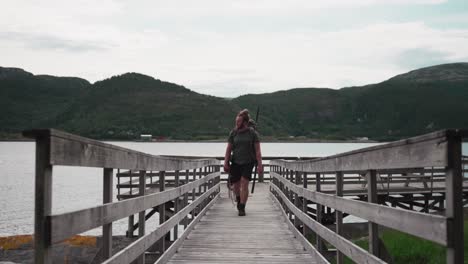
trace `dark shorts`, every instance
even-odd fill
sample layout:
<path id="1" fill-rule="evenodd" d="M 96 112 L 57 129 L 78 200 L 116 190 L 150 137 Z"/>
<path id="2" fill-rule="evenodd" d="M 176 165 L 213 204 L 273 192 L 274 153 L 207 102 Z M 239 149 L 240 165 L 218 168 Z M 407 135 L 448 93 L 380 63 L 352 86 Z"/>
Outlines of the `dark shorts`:
<path id="1" fill-rule="evenodd" d="M 254 165 L 254 163 L 242 164 L 242 165 L 234 163 L 232 163 L 230 167 L 230 183 L 234 183 L 239 181 L 241 177 L 245 177 L 250 181 L 252 178 L 252 172 Z"/>

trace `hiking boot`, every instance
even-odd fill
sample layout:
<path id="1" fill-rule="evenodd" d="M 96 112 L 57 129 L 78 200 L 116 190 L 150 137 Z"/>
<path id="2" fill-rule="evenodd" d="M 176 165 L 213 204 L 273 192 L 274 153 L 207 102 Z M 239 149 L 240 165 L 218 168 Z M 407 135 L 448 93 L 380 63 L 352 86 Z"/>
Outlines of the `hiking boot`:
<path id="1" fill-rule="evenodd" d="M 245 210 L 245 204 L 240 204 L 239 202 L 238 209 L 238 215 L 240 216 L 244 216 L 246 215 Z"/>

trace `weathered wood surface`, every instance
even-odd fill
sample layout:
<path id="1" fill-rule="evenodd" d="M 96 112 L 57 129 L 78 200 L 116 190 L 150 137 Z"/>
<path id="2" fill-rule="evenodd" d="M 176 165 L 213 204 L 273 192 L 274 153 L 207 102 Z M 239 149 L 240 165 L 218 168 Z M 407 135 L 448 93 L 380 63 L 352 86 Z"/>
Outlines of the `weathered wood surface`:
<path id="1" fill-rule="evenodd" d="M 223 183 L 221 196 L 218 202 L 205 215 L 190 234 L 176 254 L 170 259 L 169 263 L 266 263 L 270 264 L 279 263 L 316 263 L 314 257 L 308 252 L 304 250 L 299 240 L 294 238 L 293 233 L 289 230 L 281 211 L 275 206 L 269 195 L 268 185 L 258 184 L 255 193 L 249 197 L 246 209 L 247 216 L 243 217 L 237 216 L 237 210 L 228 197 L 225 186 Z"/>
<path id="2" fill-rule="evenodd" d="M 316 221 L 296 207 L 294 205 L 280 189 L 276 185 L 272 184 L 270 185 L 273 189 L 274 193 L 278 194 L 282 202 L 288 210 L 301 220 L 305 224 L 310 228 L 318 235 L 327 241 L 334 246 L 338 250 L 343 253 L 357 263 L 367 263 L 384 264 L 385 262 L 374 256 L 365 250 L 361 248 L 352 242 L 342 237 Z"/>
<path id="3" fill-rule="evenodd" d="M 194 160 L 157 156 L 109 144 L 53 129 L 38 130 L 24 131 L 22 135 L 32 138 L 49 138 L 50 146 L 48 158 L 51 165 L 80 166 L 106 168 L 113 168 L 137 170 L 180 170 L 196 168 L 212 165 L 219 165 L 219 161 L 212 159 L 204 159 Z"/>
<path id="4" fill-rule="evenodd" d="M 190 212 L 195 209 L 195 207 L 199 205 L 207 198 L 212 194 L 217 193 L 220 187 L 220 184 L 217 184 L 210 189 L 199 197 L 194 201 L 168 220 L 163 223 L 156 229 L 140 238 L 132 243 L 124 249 L 120 251 L 110 258 L 102 263 L 109 264 L 121 264 L 130 263 L 142 254 L 155 243 L 166 235 L 177 224 Z"/>
<path id="5" fill-rule="evenodd" d="M 306 172 L 333 172 L 340 171 L 344 172 L 349 171 L 361 171 L 385 169 L 392 169 L 422 167 L 445 167 L 448 163 L 447 151 L 448 139 L 454 135 L 462 134 L 465 135 L 468 131 L 450 130 L 444 130 L 425 135 L 367 148 L 352 151 L 313 160 L 299 161 L 294 161 L 272 160 L 269 165 L 276 165 L 297 171 Z"/>
<path id="6" fill-rule="evenodd" d="M 117 220 L 167 202 L 183 195 L 193 189 L 219 176 L 219 172 L 214 172 L 207 176 L 179 187 L 169 190 L 148 195 L 112 203 L 102 205 L 66 213 L 48 216 L 50 223 L 52 235 L 51 239 L 53 244 L 59 242 L 71 236 Z"/>
<path id="7" fill-rule="evenodd" d="M 296 193 L 301 197 L 304 197 L 309 200 L 350 214 L 370 221 L 376 223 L 405 232 L 416 236 L 436 242 L 443 245 L 447 245 L 447 236 L 446 219 L 442 216 L 432 215 L 426 214 L 384 206 L 376 204 L 359 201 L 344 198 L 333 195 L 317 192 L 309 189 L 305 189 L 301 186 L 296 185 L 288 181 L 283 177 L 273 172 L 272 176 L 289 189 Z"/>

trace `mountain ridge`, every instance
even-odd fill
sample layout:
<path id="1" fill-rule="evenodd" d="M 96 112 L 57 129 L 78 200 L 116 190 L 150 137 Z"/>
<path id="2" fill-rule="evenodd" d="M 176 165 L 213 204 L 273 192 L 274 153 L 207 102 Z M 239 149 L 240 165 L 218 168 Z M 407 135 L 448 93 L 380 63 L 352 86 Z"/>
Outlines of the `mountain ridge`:
<path id="1" fill-rule="evenodd" d="M 248 94 L 229 99 L 197 93 L 181 85 L 160 80 L 148 75 L 132 72 L 121 74 L 93 83 L 77 77 L 58 77 L 47 75 L 34 75 L 18 68 L 0 68 L 0 94 L 3 110 L 0 114 L 0 138 L 34 127 L 53 127 L 97 139 L 136 139 L 141 134 L 148 133 L 165 138 L 180 139 L 204 139 L 223 138 L 232 129 L 236 112 L 246 107 L 252 111 L 261 106 L 260 122 L 260 133 L 267 138 L 302 138 L 336 140 L 345 140 L 363 137 L 379 140 L 392 140 L 428 132 L 448 127 L 468 127 L 468 122 L 461 118 L 468 113 L 468 108 L 464 103 L 468 98 L 468 63 L 453 63 L 433 66 L 407 72 L 378 83 L 361 86 L 345 87 L 339 89 L 302 87 L 260 94 Z"/>

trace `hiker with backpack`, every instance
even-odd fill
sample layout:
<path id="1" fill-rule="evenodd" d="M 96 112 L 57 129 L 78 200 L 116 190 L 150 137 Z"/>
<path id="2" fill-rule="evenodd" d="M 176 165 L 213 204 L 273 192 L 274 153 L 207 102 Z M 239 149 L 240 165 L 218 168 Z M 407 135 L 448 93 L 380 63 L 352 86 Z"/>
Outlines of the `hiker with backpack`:
<path id="1" fill-rule="evenodd" d="M 228 186 L 234 193 L 236 197 L 237 207 L 239 216 L 246 216 L 245 209 L 249 191 L 249 182 L 252 178 L 252 171 L 255 165 L 257 165 L 257 170 L 260 175 L 263 171 L 262 160 L 259 137 L 257 132 L 255 130 L 255 122 L 250 118 L 248 110 L 244 109 L 237 114 L 235 127 L 230 133 L 226 150 L 224 162 L 224 171 L 229 173 Z"/>

